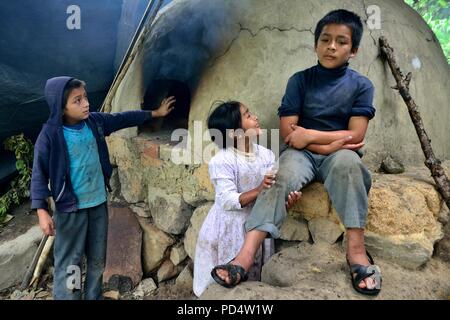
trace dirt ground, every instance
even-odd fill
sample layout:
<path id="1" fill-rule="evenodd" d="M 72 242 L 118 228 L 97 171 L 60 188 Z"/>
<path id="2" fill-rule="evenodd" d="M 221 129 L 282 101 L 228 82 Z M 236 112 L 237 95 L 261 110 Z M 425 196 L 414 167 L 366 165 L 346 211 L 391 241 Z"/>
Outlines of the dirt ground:
<path id="1" fill-rule="evenodd" d="M 53 300 L 52 296 L 53 278 L 48 272 L 43 277 L 43 279 L 36 288 L 31 288 L 21 291 L 19 290 L 19 286 L 16 286 L 0 291 L 0 300 Z M 192 291 L 180 290 L 173 279 L 160 284 L 158 288 L 148 296 L 140 297 L 133 296 L 133 292 L 125 293 L 118 296 L 117 300 L 196 300 L 197 298 Z M 116 298 L 111 298 L 105 297 L 106 300 L 116 300 Z M 104 292 L 109 292 L 105 287 Z"/>
<path id="2" fill-rule="evenodd" d="M 407 290 L 416 291 L 418 284 L 426 285 L 428 278 L 445 283 L 450 283 L 449 264 L 434 256 L 427 265 L 426 272 L 419 270 L 407 273 L 408 281 L 403 281 L 406 275 L 401 274 L 397 275 L 401 278 L 397 283 L 402 283 L 403 290 Z M 0 300 L 52 300 L 53 277 L 52 275 L 53 269 L 50 262 L 49 266 L 46 269 L 39 282 L 35 287 L 20 291 L 19 285 L 0 291 Z M 182 289 L 175 284 L 175 278 L 159 284 L 158 288 L 149 295 L 142 297 L 131 292 L 113 297 L 112 299 L 125 300 L 195 300 L 198 298 L 193 294 L 192 290 Z M 4 226 L 0 226 L 0 244 L 6 241 L 14 238 L 23 233 L 32 226 L 37 224 L 38 220 L 35 213 L 29 210 L 30 204 L 26 202 L 13 211 L 14 218 Z M 450 299 L 450 292 L 436 292 L 437 299 Z M 383 266 L 388 272 L 387 266 Z M 399 272 L 391 272 L 395 275 Z M 390 278 L 391 282 L 396 279 Z M 104 292 L 108 292 L 107 287 Z"/>
<path id="3" fill-rule="evenodd" d="M 52 300 L 53 276 L 53 269 L 50 262 L 37 285 L 22 291 L 19 290 L 20 284 L 0 291 L 0 300 L 7 300 L 11 299 L 18 300 Z M 11 214 L 15 217 L 4 225 L 0 227 L 0 244 L 13 239 L 27 231 L 31 227 L 38 224 L 38 219 L 35 211 L 30 210 L 30 202 L 28 201 L 17 207 Z M 175 283 L 175 279 L 160 283 L 158 288 L 148 296 L 139 297 L 139 299 L 150 300 L 163 300 L 168 299 L 179 300 L 190 300 L 197 299 L 192 291 L 181 290 Z M 137 299 L 132 292 L 119 295 L 119 299 L 130 300 L 135 300 Z M 108 292 L 107 287 L 103 291 Z"/>

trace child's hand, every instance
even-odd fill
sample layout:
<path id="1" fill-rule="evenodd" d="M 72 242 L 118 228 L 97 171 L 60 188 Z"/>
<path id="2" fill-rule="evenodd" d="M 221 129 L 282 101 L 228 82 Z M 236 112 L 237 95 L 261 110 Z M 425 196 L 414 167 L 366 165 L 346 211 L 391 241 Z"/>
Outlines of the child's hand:
<path id="1" fill-rule="evenodd" d="M 298 191 L 293 191 L 295 192 L 290 192 L 288 196 L 288 201 L 286 203 L 286 208 L 288 209 L 292 208 L 292 207 L 301 197 L 302 193 Z"/>
<path id="2" fill-rule="evenodd" d="M 156 110 L 152 111 L 152 117 L 156 118 L 157 117 L 163 117 L 169 114 L 174 108 L 174 104 L 176 101 L 174 96 L 171 96 L 162 100 L 160 107 Z"/>
<path id="3" fill-rule="evenodd" d="M 275 182 L 276 178 L 276 174 L 272 173 L 266 173 L 262 182 L 258 188 L 259 192 L 261 192 L 265 189 L 269 189 Z"/>
<path id="4" fill-rule="evenodd" d="M 50 236 L 54 236 L 55 232 L 54 223 L 52 218 L 46 209 L 38 209 L 37 212 L 39 219 L 39 223 L 40 227 L 44 233 L 46 235 Z"/>

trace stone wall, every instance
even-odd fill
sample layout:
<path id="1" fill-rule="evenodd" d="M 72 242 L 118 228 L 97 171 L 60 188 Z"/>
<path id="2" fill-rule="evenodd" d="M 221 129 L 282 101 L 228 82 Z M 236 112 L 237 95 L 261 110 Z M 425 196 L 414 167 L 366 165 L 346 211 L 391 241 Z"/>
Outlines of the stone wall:
<path id="1" fill-rule="evenodd" d="M 121 191 L 113 195 L 112 201 L 125 200 L 137 216 L 143 232 L 143 265 L 144 277 L 152 276 L 160 282 L 177 276 L 195 256 L 195 245 L 200 228 L 214 200 L 214 191 L 209 179 L 207 164 L 197 165 L 176 165 L 169 159 L 173 147 L 166 143 L 138 136 L 133 138 L 124 137 L 117 133 L 107 138 L 115 173 L 113 189 Z M 369 211 L 367 224 L 366 243 L 369 250 L 376 256 L 410 269 L 416 269 L 426 264 L 432 257 L 435 244 L 444 236 L 442 222 L 446 222 L 448 214 L 441 198 L 433 186 L 429 173 L 425 170 L 418 173 L 392 175 L 373 173 L 373 184 L 369 197 Z M 338 220 L 336 213 L 324 188 L 321 183 L 314 183 L 303 190 L 302 199 L 289 211 L 289 215 L 281 231 L 281 239 L 277 241 L 277 249 L 281 249 L 301 242 L 327 243 L 332 244 L 340 240 L 345 230 Z"/>

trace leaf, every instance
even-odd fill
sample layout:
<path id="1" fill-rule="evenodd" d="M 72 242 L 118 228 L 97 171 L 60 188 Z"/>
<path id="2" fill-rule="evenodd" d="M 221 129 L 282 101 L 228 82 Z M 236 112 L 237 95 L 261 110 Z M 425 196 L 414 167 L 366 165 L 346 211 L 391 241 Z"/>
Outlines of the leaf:
<path id="1" fill-rule="evenodd" d="M 33 145 L 30 140 L 25 137 L 23 133 L 18 135 L 7 138 L 4 142 L 4 146 L 6 150 L 14 152 L 16 159 L 16 168 L 19 172 L 19 174 L 10 184 L 10 189 L 0 197 L 0 224 L 5 218 L 7 213 L 11 210 L 14 205 L 19 205 L 21 200 L 24 198 L 29 197 L 29 189 L 31 178 L 33 154 Z"/>

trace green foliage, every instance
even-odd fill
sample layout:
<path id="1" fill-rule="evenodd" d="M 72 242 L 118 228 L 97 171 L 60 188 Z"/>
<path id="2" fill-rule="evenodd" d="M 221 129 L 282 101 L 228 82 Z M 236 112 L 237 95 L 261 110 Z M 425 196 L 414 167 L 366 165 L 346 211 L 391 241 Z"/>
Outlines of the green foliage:
<path id="1" fill-rule="evenodd" d="M 450 6 L 448 1 L 444 0 L 405 0 L 405 2 L 418 12 L 424 19 L 433 31 L 440 43 L 445 55 L 447 59 L 448 64 L 450 65 Z"/>
<path id="2" fill-rule="evenodd" d="M 7 213 L 15 206 L 19 205 L 22 199 L 29 197 L 29 190 L 31 179 L 31 174 L 33 158 L 33 144 L 22 134 L 13 136 L 5 140 L 4 145 L 6 150 L 14 152 L 16 159 L 16 168 L 20 174 L 10 183 L 10 189 L 5 194 L 0 197 L 0 223 L 3 221 Z"/>

